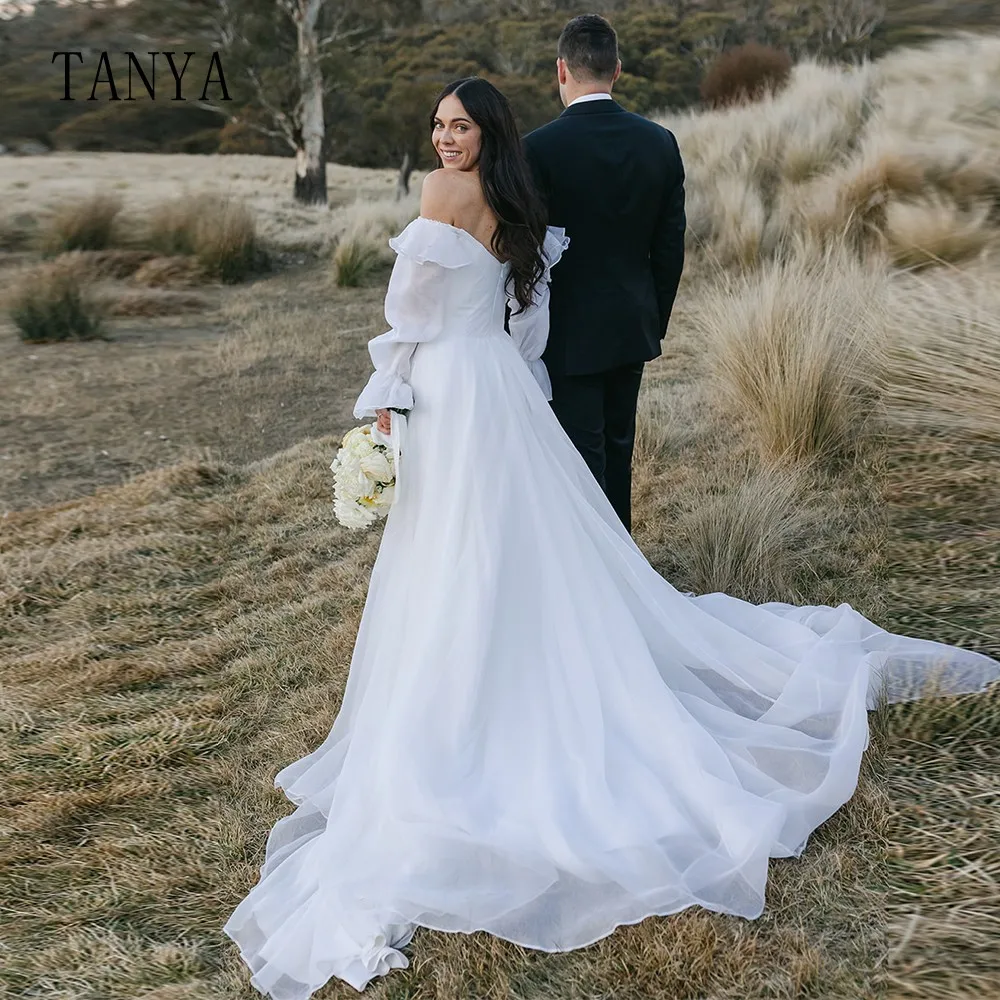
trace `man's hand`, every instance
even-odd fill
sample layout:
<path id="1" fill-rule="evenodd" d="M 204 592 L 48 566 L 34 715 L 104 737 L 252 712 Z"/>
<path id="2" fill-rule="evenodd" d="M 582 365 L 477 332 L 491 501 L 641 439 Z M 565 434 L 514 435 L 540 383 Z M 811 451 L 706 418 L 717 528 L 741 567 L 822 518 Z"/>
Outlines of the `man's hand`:
<path id="1" fill-rule="evenodd" d="M 376 410 L 376 427 L 382 433 L 388 435 L 391 431 L 391 410 L 382 408 Z"/>

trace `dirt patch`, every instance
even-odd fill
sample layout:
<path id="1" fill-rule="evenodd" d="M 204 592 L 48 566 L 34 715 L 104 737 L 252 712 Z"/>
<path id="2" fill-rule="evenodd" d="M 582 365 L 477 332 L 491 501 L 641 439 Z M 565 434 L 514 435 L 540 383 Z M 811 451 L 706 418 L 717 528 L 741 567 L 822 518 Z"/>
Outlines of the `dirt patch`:
<path id="1" fill-rule="evenodd" d="M 364 345 L 385 326 L 381 313 L 383 287 L 337 289 L 322 262 L 298 270 L 275 273 L 246 286 L 199 288 L 208 308 L 179 315 L 123 317 L 109 320 L 110 341 L 32 345 L 22 343 L 6 317 L 0 318 L 0 509 L 11 510 L 48 504 L 89 493 L 99 486 L 120 483 L 138 473 L 190 458 L 240 463 L 264 457 L 310 437 L 343 433 L 353 421 L 351 410 L 371 366 Z M 16 272 L 0 269 L 0 283 Z"/>

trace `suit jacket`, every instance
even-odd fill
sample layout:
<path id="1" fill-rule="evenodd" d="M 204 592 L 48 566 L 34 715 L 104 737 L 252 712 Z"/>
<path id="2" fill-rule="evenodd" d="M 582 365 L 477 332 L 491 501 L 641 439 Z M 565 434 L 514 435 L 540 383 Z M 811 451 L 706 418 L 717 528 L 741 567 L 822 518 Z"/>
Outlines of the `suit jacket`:
<path id="1" fill-rule="evenodd" d="M 677 141 L 670 131 L 606 99 L 571 105 L 559 118 L 525 136 L 524 146 L 535 180 L 547 208 L 549 225 L 564 227 L 571 242 L 551 277 L 550 334 L 543 360 L 552 374 L 590 374 L 655 358 L 660 352 L 683 267 L 685 226 L 684 171 Z"/>

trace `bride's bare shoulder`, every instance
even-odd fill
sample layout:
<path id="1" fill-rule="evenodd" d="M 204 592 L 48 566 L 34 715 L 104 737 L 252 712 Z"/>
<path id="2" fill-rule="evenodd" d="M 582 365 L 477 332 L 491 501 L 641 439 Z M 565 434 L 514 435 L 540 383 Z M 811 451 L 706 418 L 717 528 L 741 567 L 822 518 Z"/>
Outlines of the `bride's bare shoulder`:
<path id="1" fill-rule="evenodd" d="M 429 173 L 424 179 L 421 191 L 420 215 L 453 225 L 459 225 L 479 210 L 484 202 L 478 174 L 452 169 L 439 168 Z"/>

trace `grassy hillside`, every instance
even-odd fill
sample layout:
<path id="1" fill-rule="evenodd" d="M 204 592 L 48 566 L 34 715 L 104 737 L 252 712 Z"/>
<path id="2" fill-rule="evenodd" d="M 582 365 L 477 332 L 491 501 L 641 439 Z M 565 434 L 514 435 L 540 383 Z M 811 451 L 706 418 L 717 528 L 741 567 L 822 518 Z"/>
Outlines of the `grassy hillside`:
<path id="1" fill-rule="evenodd" d="M 203 312 L 111 320 L 108 342 L 23 344 L 5 315 L 0 325 L 2 454 L 5 515 L 0 533 L 0 830 L 0 992 L 41 1000 L 251 1000 L 246 972 L 219 929 L 256 877 L 268 828 L 291 807 L 272 787 L 273 774 L 322 740 L 338 707 L 379 533 L 352 535 L 333 521 L 329 465 L 368 367 L 366 340 L 381 330 L 386 261 L 375 253 L 357 288 L 337 285 L 333 253 L 350 244 L 379 249 L 415 208 L 390 200 L 391 175 L 344 168 L 333 173 L 334 213 L 297 210 L 280 184 L 281 160 L 101 153 L 0 160 L 0 185 L 12 223 L 45 234 L 60 195 L 83 201 L 100 182 L 122 183 L 124 240 L 167 194 L 235 189 L 252 203 L 269 248 L 292 262 L 243 286 L 203 285 Z M 851 70 L 799 65 L 786 92 L 751 109 L 670 115 L 688 165 L 692 250 L 663 357 L 649 366 L 642 393 L 635 490 L 635 537 L 652 562 L 678 589 L 800 602 L 851 603 L 886 627 L 1000 654 L 1000 360 L 1000 126 L 994 109 L 1000 42 L 988 39 L 893 53 L 876 66 Z M 766 914 L 752 923 L 695 910 L 621 929 L 597 945 L 561 956 L 532 953 L 487 937 L 417 933 L 410 968 L 372 986 L 373 1000 L 772 1000 L 776 998 L 962 1000 L 1000 997 L 1000 967 L 993 944 L 1000 913 L 1000 692 L 878 711 L 857 794 L 812 840 L 803 858 L 772 863 Z M 0 298 L 12 295 L 39 261 L 29 242 L 1 243 Z M 134 285 L 102 276 L 107 296 L 128 298 Z M 320 998 L 357 996 L 335 983 Z"/>

